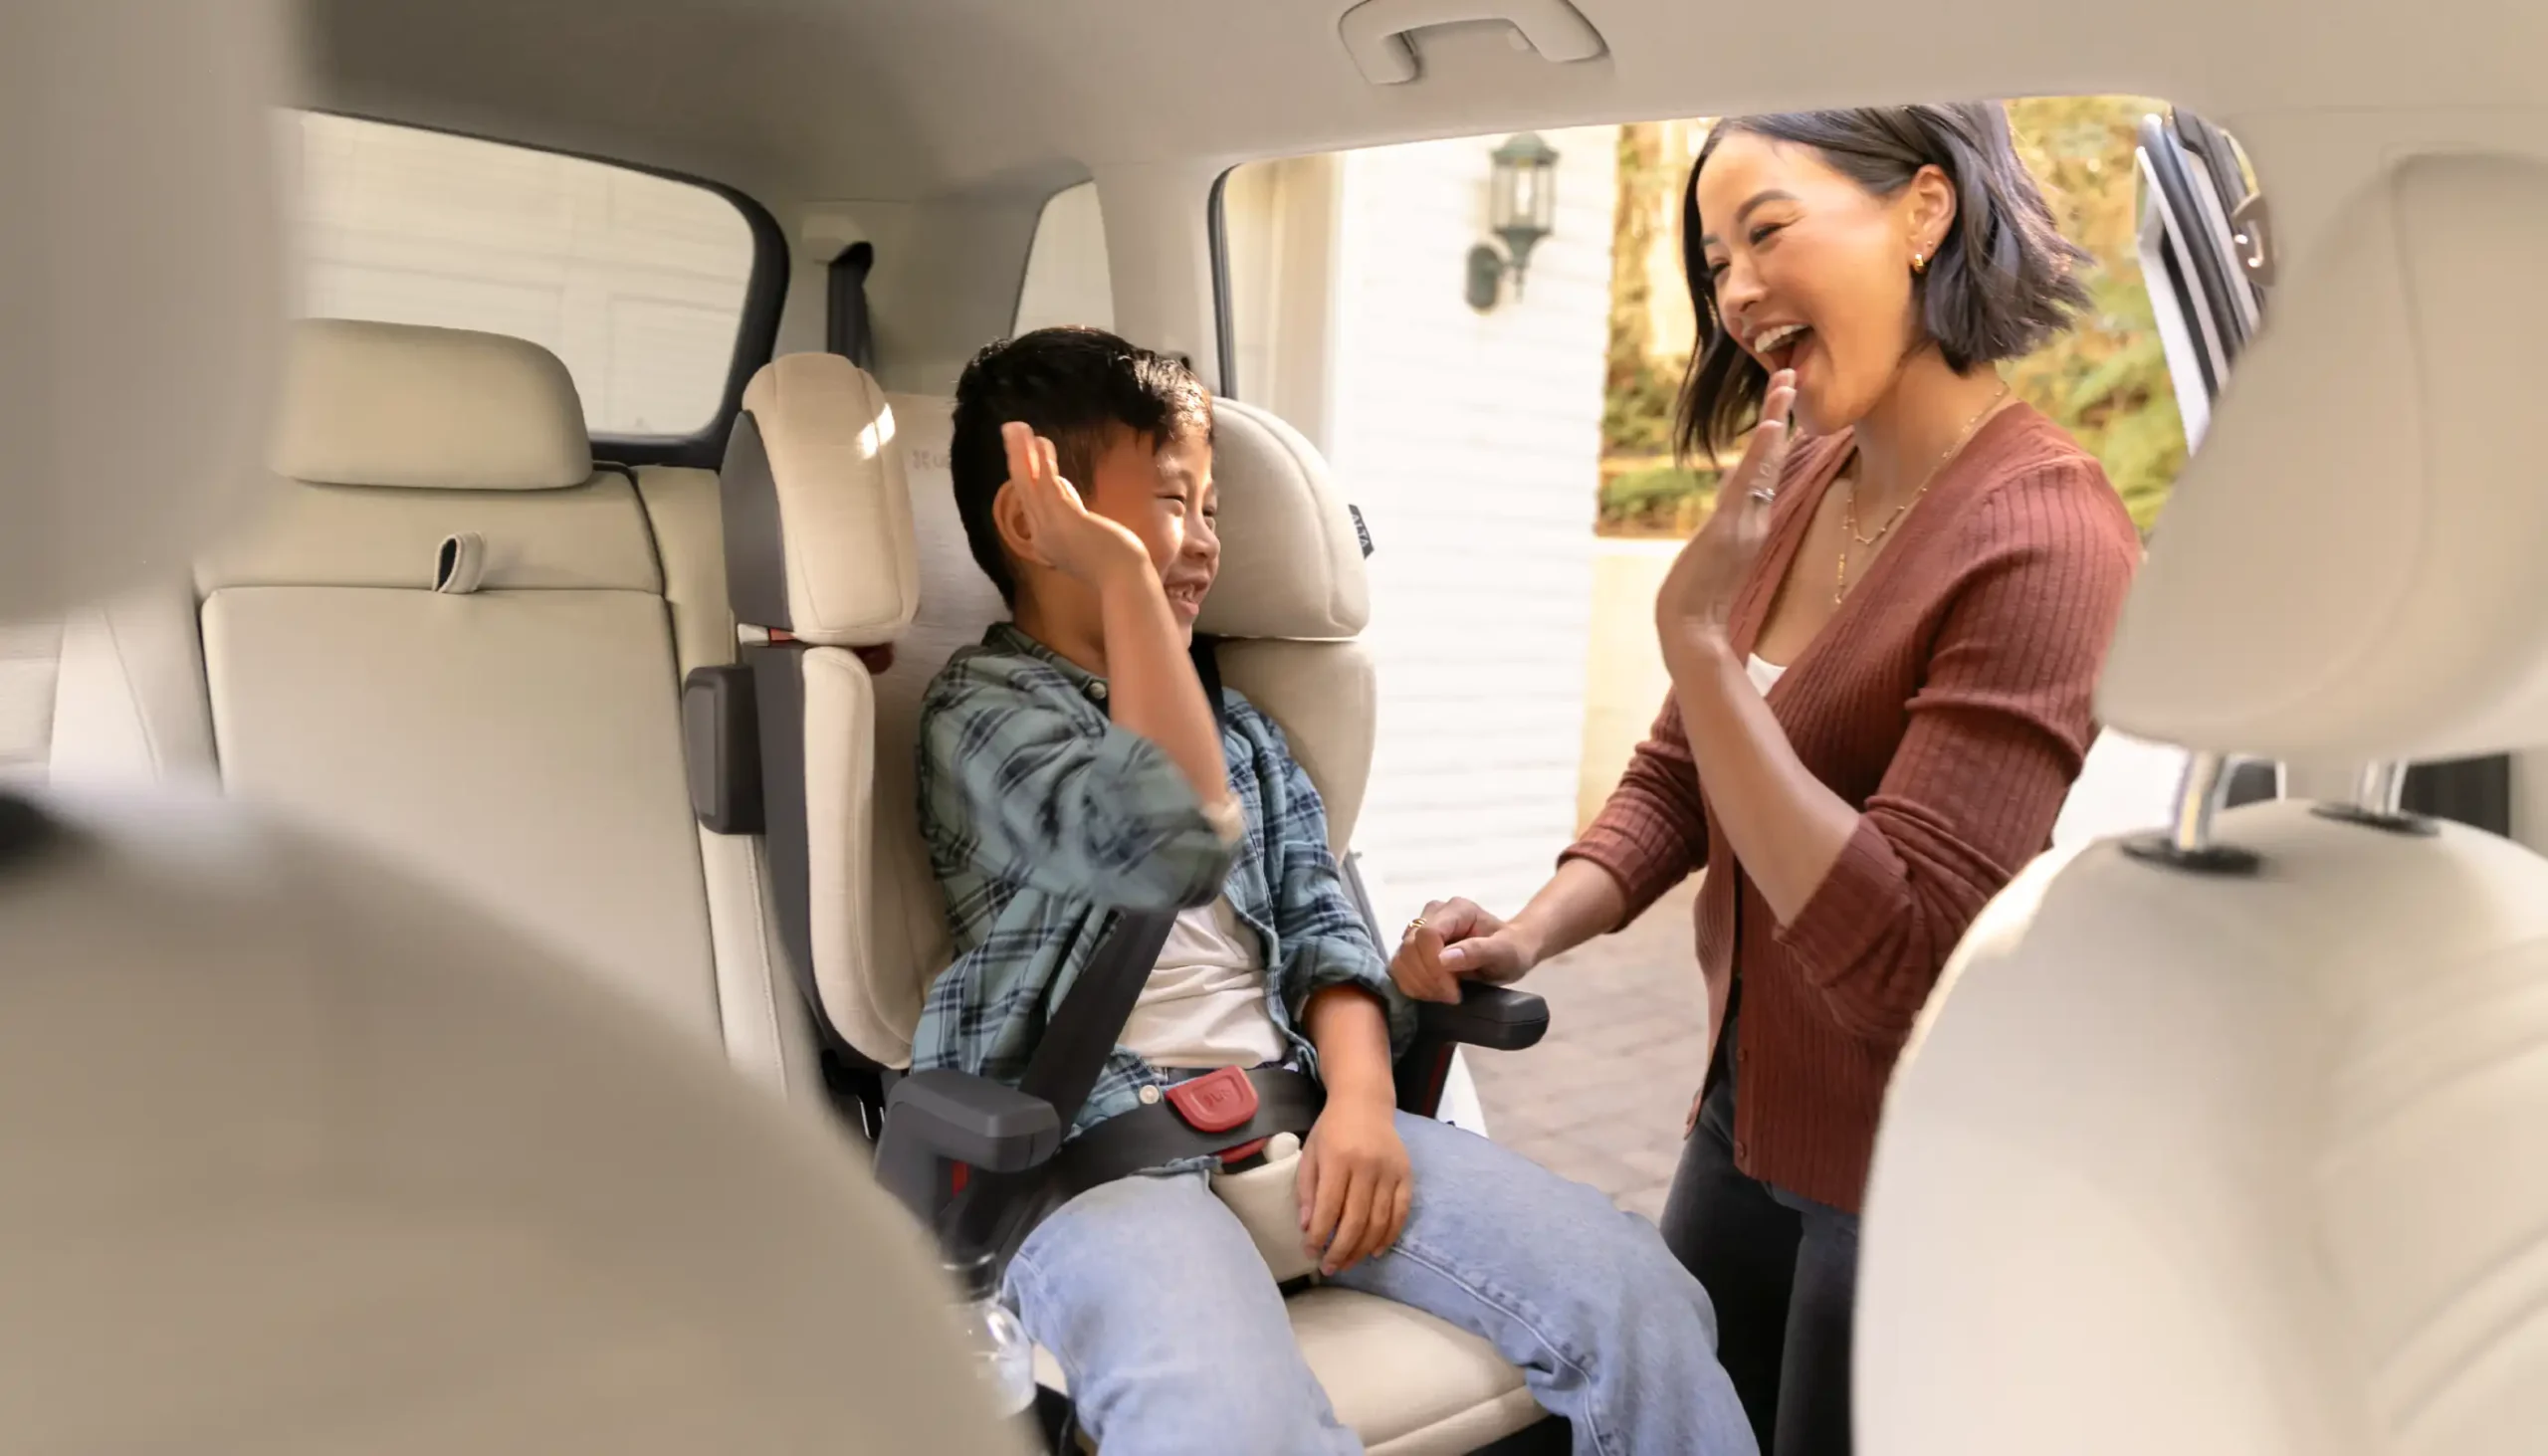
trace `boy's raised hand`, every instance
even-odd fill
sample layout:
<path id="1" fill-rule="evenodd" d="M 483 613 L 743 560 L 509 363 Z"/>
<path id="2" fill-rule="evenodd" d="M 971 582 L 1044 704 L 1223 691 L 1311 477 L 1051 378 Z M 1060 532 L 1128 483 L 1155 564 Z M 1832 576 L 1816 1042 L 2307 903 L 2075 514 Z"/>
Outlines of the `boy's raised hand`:
<path id="1" fill-rule="evenodd" d="M 1051 440 L 1038 436 L 1024 423 L 1011 422 L 1001 428 L 1010 473 L 994 503 L 994 512 L 1013 532 L 1012 546 L 1030 559 L 1096 585 L 1127 572 L 1152 566 L 1147 546 L 1127 527 L 1088 509 L 1076 488 L 1059 474 L 1057 450 Z"/>

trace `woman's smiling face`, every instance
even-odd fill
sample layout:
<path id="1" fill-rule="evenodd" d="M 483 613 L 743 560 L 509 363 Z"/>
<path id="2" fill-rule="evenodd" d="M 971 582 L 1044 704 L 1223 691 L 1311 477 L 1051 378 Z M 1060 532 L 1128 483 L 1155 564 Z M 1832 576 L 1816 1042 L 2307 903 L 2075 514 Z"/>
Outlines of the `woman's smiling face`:
<path id="1" fill-rule="evenodd" d="M 1798 419 L 1807 432 L 1820 435 L 1855 424 L 1884 395 L 1905 359 L 1922 340 L 1914 305 L 1913 256 L 1931 253 L 1953 219 L 1953 197 L 1942 173 L 1929 167 L 1891 198 L 1879 196 L 1832 167 L 1811 147 L 1739 131 L 1717 143 L 1694 181 L 1705 258 L 1719 318 L 1732 337 L 1769 372 L 1796 370 Z"/>

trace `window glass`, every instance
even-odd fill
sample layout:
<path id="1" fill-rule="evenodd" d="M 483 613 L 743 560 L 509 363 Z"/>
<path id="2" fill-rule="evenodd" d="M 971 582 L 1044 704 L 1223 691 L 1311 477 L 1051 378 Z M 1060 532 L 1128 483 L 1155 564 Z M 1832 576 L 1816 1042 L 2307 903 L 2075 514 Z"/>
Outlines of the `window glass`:
<path id="1" fill-rule="evenodd" d="M 518 336 L 546 346 L 563 360 L 580 393 L 589 429 L 598 436 L 679 437 L 705 429 L 719 413 L 738 342 L 755 252 L 750 226 L 734 203 L 706 188 L 610 164 L 409 127 L 315 113 L 294 114 L 302 169 L 296 238 L 304 268 L 300 306 L 306 314 L 469 328 Z"/>

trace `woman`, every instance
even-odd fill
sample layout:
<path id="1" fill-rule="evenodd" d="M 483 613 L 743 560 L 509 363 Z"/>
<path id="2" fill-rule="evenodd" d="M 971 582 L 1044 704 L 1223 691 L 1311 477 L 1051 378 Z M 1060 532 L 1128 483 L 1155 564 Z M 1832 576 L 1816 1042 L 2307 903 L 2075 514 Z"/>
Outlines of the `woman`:
<path id="1" fill-rule="evenodd" d="M 1526 908 L 1507 922 L 1462 899 L 1433 904 L 1408 931 L 1392 969 L 1411 994 L 1454 1000 L 1459 978 L 1511 981 L 1547 957 L 1625 924 L 1692 871 L 1706 869 L 1696 929 L 1715 1040 L 1662 1225 L 1669 1243 L 1715 1297 L 1724 1361 L 1773 1456 L 1844 1452 L 1858 1210 L 1886 1077 L 1949 953 L 1985 902 L 2042 849 L 2092 736 L 2091 691 L 2140 550 L 2136 532 L 2095 459 L 2010 392 L 1996 370 L 2061 329 L 2087 297 L 2073 272 L 2086 256 L 2061 239 L 1996 105 L 1965 104 L 1743 117 L 1719 123 L 1701 151 L 1683 205 L 1683 254 L 1700 339 L 1678 403 L 1677 442 L 1685 453 L 1715 450 L 1758 422 L 1711 518 L 1670 568 L 1655 609 L 1672 695 L 1601 814 Z"/>

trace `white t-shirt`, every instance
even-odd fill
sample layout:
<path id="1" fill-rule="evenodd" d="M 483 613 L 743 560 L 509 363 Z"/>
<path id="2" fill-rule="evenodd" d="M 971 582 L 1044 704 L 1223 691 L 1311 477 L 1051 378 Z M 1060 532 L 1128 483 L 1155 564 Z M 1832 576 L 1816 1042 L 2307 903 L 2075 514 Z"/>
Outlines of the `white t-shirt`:
<path id="1" fill-rule="evenodd" d="M 1746 666 L 1747 676 L 1759 692 L 1766 697 L 1771 688 L 1784 674 L 1787 669 L 1785 665 L 1769 663 L 1757 654 L 1749 655 Z"/>
<path id="2" fill-rule="evenodd" d="M 1182 1069 L 1255 1066 L 1285 1061 L 1289 1049 L 1268 1005 L 1265 973 L 1255 939 L 1225 896 L 1179 914 L 1122 1034 L 1120 1043 L 1157 1067 Z"/>

